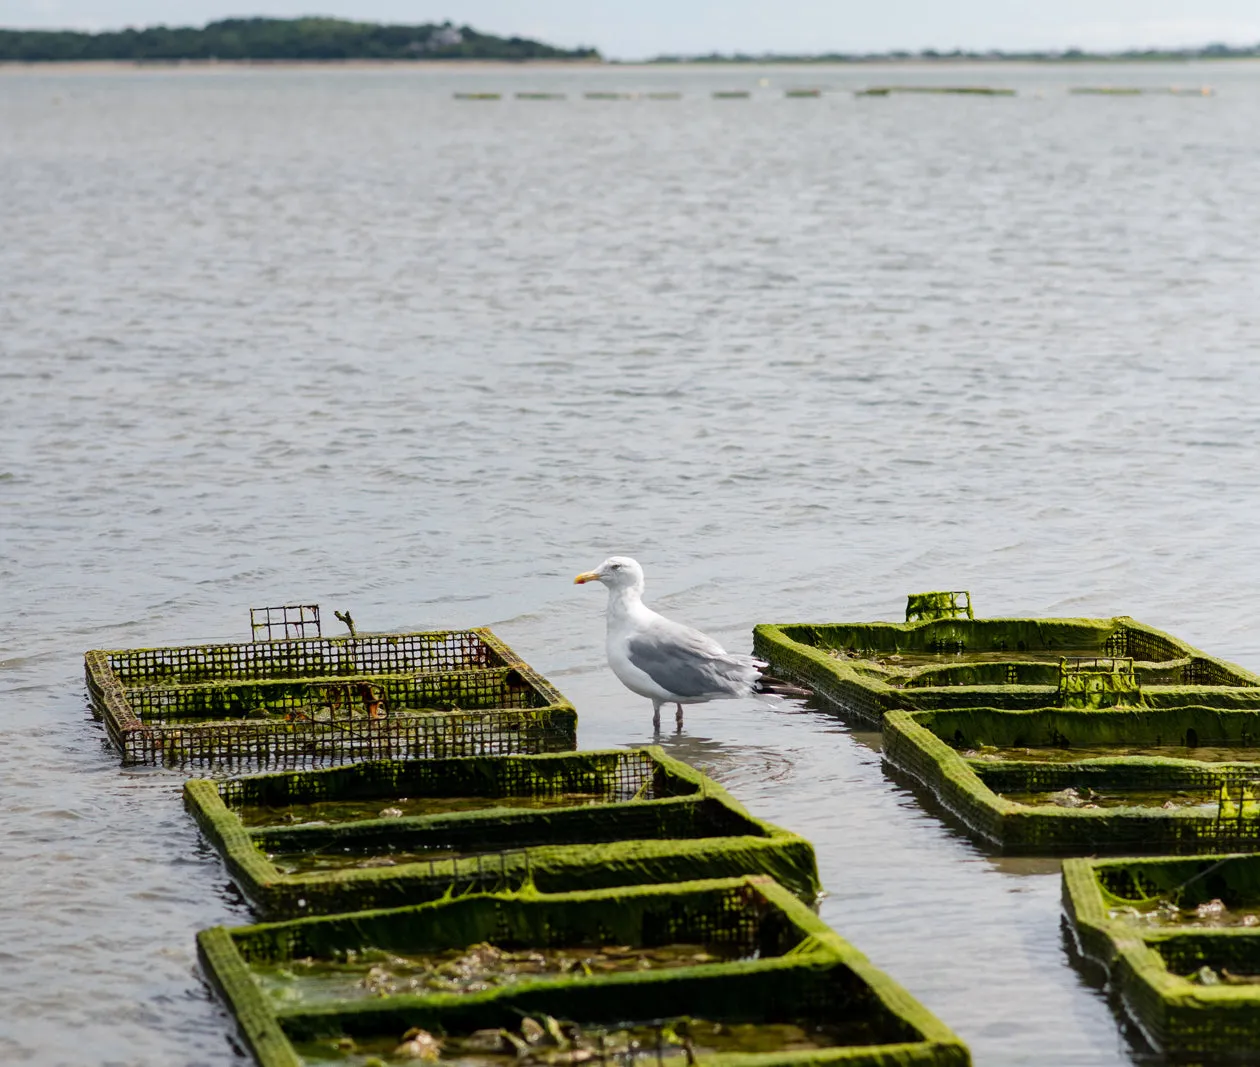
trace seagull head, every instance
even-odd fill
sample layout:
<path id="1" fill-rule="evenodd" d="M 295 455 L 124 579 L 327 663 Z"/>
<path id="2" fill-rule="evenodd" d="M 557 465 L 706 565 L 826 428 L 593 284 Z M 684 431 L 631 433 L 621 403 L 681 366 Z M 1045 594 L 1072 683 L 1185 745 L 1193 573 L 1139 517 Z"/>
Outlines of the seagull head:
<path id="1" fill-rule="evenodd" d="M 644 585 L 644 573 L 638 562 L 628 557 L 614 556 L 608 558 L 594 570 L 577 575 L 574 580 L 574 584 L 582 584 L 592 581 L 599 581 L 611 590 L 628 589 L 636 589 L 641 592 Z"/>

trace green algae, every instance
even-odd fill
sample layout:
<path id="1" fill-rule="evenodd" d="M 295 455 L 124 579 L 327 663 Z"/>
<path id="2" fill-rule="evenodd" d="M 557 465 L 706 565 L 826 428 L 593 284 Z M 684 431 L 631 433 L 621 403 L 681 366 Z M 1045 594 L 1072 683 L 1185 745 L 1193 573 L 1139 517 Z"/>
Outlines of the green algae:
<path id="1" fill-rule="evenodd" d="M 233 809 L 246 827 L 261 827 L 312 824 L 346 823 L 380 818 L 425 816 L 502 808 L 535 810 L 574 807 L 608 802 L 608 795 L 592 792 L 574 792 L 554 795 L 486 797 L 477 796 L 373 798 L 358 800 L 328 800 L 277 806 L 254 804 L 245 804 Z"/>
<path id="2" fill-rule="evenodd" d="M 484 1030 L 465 1035 L 437 1036 L 437 1053 L 433 1060 L 455 1067 L 565 1067 L 576 1064 L 631 1065 L 640 1057 L 648 1062 L 694 1064 L 698 1058 L 735 1054 L 800 1053 L 840 1046 L 859 1046 L 879 1044 L 885 1039 L 870 1023 L 858 1020 L 841 1023 L 776 1022 L 770 1023 L 723 1022 L 683 1017 L 654 1021 L 633 1022 L 616 1028 L 578 1026 L 544 1017 L 544 1023 L 526 1017 L 519 1033 L 500 1030 Z M 298 1055 L 306 1064 L 337 1064 L 343 1067 L 376 1067 L 380 1064 L 415 1062 L 418 1057 L 403 1050 L 402 1035 L 367 1038 L 342 1037 L 293 1043 Z"/>
<path id="3" fill-rule="evenodd" d="M 891 86 L 876 86 L 854 91 L 856 96 L 887 96 L 893 94 L 927 94 L 1001 96 L 1016 96 L 1016 90 L 983 86 L 934 86 L 895 85 Z"/>
<path id="4" fill-rule="evenodd" d="M 1190 906 L 1182 906 L 1164 897 L 1155 900 L 1112 908 L 1108 914 L 1111 919 L 1142 927 L 1193 929 L 1260 928 L 1260 908 L 1240 908 L 1230 907 L 1218 898 Z"/>
<path id="5" fill-rule="evenodd" d="M 1167 759 L 1179 759 L 1212 764 L 1260 764 L 1260 747 L 1236 745 L 1197 745 L 1193 747 L 1143 744 L 1057 747 L 1045 746 L 1022 747 L 985 746 L 963 750 L 960 755 L 976 764 L 1008 761 L 1058 764 L 1117 757 L 1153 757 Z"/>
<path id="6" fill-rule="evenodd" d="M 1087 787 L 1069 787 L 1056 791 L 1026 792 L 1006 792 L 998 794 L 1005 800 L 1029 806 L 1052 806 L 1073 809 L 1089 809 L 1156 808 L 1166 810 L 1184 810 L 1202 807 L 1215 814 L 1219 804 L 1219 790 L 1193 792 L 1181 790 L 1129 791 L 1110 790 L 1103 792 Z"/>
<path id="7" fill-rule="evenodd" d="M 1210 966 L 1205 964 L 1192 973 L 1180 975 L 1187 980 L 1201 986 L 1216 986 L 1220 985 L 1235 986 L 1251 986 L 1260 985 L 1260 975 L 1254 974 L 1240 974 L 1223 967 L 1216 971 Z"/>
<path id="8" fill-rule="evenodd" d="M 853 658 L 894 670 L 933 666 L 948 666 L 968 664 L 995 663 L 999 664 L 1044 663 L 1058 665 L 1063 658 L 1083 658 L 1095 655 L 1097 650 L 1075 649 L 1044 651 L 1006 651 L 884 652 L 824 646 L 828 654 L 836 658 Z"/>
<path id="9" fill-rule="evenodd" d="M 477 853 L 463 853 L 452 850 L 434 849 L 412 851 L 376 849 L 368 852 L 347 849 L 317 850 L 299 852 L 267 854 L 268 858 L 279 873 L 286 875 L 319 872 L 384 868 L 420 863 L 455 861 Z"/>
<path id="10" fill-rule="evenodd" d="M 730 944 L 707 945 L 678 943 L 638 948 L 625 945 L 534 947 L 512 950 L 484 942 L 467 947 L 423 954 L 403 954 L 373 948 L 349 950 L 332 959 L 301 958 L 275 963 L 253 963 L 249 971 L 265 995 L 281 1007 L 401 995 L 459 994 L 476 993 L 542 977 L 593 976 L 673 969 L 751 958 Z"/>

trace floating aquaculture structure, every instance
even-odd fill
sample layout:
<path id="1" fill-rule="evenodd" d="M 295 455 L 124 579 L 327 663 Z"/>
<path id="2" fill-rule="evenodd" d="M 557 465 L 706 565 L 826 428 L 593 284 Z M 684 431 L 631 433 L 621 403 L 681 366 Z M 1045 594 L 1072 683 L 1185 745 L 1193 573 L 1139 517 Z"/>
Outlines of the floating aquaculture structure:
<path id="1" fill-rule="evenodd" d="M 1208 86 L 1188 87 L 1176 86 L 1160 87 L 1106 86 L 1078 86 L 1069 88 L 1069 93 L 1076 95 L 1135 96 L 1144 95 L 1167 95 L 1200 97 L 1214 95 L 1212 88 Z"/>
<path id="2" fill-rule="evenodd" d="M 628 92 L 602 91 L 588 91 L 583 94 L 585 99 L 590 100 L 627 100 L 636 98 L 637 94 Z"/>
<path id="3" fill-rule="evenodd" d="M 1007 97 L 1016 95 L 1016 89 L 981 86 L 934 86 L 912 85 L 894 85 L 892 86 L 876 86 L 855 90 L 855 96 L 880 97 L 899 94 L 925 94 L 1002 96 Z"/>
<path id="4" fill-rule="evenodd" d="M 1017 711 L 987 708 L 886 713 L 883 722 L 883 756 L 893 772 L 928 790 L 974 837 L 1005 852 L 1033 854 L 1072 854 L 1134 851 L 1203 852 L 1232 846 L 1260 848 L 1260 819 L 1238 820 L 1236 802 L 1253 779 L 1260 779 L 1260 711 L 1194 707 L 1143 709 L 1118 706 L 1110 708 L 1049 708 Z"/>
<path id="5" fill-rule="evenodd" d="M 502 94 L 498 92 L 454 92 L 454 99 L 470 101 L 484 101 L 499 100 L 502 98 Z"/>
<path id="6" fill-rule="evenodd" d="M 711 95 L 713 99 L 748 99 L 751 95 L 750 91 L 741 90 L 735 91 L 713 91 Z"/>
<path id="7" fill-rule="evenodd" d="M 171 764 L 252 762 L 274 766 L 310 766 L 353 759 L 559 751 L 576 747 L 576 712 L 566 699 L 488 629 L 390 634 L 358 634 L 352 630 L 348 636 L 322 637 L 315 606 L 255 610 L 255 640 L 246 643 L 89 651 L 84 658 L 92 710 L 127 763 Z"/>
<path id="8" fill-rule="evenodd" d="M 1174 1061 L 1252 1063 L 1260 1040 L 1260 855 L 1223 855 L 1181 859 L 1067 860 L 1063 868 L 1064 906 L 1080 957 L 1105 969 L 1123 1010 L 1155 1048 Z M 1260 794 L 1253 794 L 1250 812 L 1237 817 L 1253 820 L 1260 818 Z"/>
<path id="9" fill-rule="evenodd" d="M 796 89 L 789 89 L 785 91 L 785 97 L 790 98 L 816 98 L 821 96 L 821 90 L 817 88 L 798 88 Z"/>
<path id="10" fill-rule="evenodd" d="M 523 91 L 519 91 L 515 93 L 515 99 L 528 100 L 562 100 L 566 99 L 566 94 L 555 92 Z"/>
<path id="11" fill-rule="evenodd" d="M 775 674 L 808 686 L 840 710 L 877 724 L 888 710 L 948 708 L 1029 708 L 1127 705 L 1154 708 L 1196 705 L 1260 709 L 1260 676 L 1202 652 L 1168 634 L 1124 616 L 1109 619 L 1045 618 L 976 619 L 968 591 L 918 593 L 908 597 L 905 623 L 762 624 L 754 629 L 754 651 L 769 662 Z"/>
<path id="12" fill-rule="evenodd" d="M 269 916 L 283 917 L 390 906 L 437 898 L 452 891 L 533 889 L 546 892 L 765 873 L 810 902 L 820 890 L 812 846 L 805 839 L 752 817 L 714 782 L 655 748 L 520 757 L 485 757 L 369 762 L 338 768 L 185 783 L 185 803 L 247 898 Z"/>
<path id="13" fill-rule="evenodd" d="M 477 895 L 405 908 L 242 928 L 205 930 L 197 939 L 204 970 L 224 998 L 261 1067 L 290 1067 L 325 1058 L 380 1056 L 453 1059 L 469 1053 L 481 1064 L 578 1064 L 623 1067 L 637 1063 L 768 1065 L 802 1063 L 860 1065 L 968 1065 L 967 1050 L 951 1032 L 784 889 L 767 879 L 746 878 L 540 895 Z"/>

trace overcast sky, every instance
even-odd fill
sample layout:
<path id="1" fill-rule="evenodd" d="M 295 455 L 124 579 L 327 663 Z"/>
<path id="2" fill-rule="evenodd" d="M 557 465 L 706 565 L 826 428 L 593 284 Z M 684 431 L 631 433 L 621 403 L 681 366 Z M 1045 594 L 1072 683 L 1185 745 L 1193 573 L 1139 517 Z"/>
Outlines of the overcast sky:
<path id="1" fill-rule="evenodd" d="M 641 58 L 663 53 L 878 51 L 901 49 L 1064 49 L 1108 50 L 1150 46 L 1195 46 L 1218 41 L 1233 44 L 1260 42 L 1260 0 L 918 0 L 605 0 L 256 0 L 0 0 L 0 27 L 107 29 L 160 23 L 197 25 L 228 16 L 325 14 L 364 20 L 412 23 L 451 20 L 494 34 L 531 36 L 563 46 L 593 45 L 612 58 Z"/>

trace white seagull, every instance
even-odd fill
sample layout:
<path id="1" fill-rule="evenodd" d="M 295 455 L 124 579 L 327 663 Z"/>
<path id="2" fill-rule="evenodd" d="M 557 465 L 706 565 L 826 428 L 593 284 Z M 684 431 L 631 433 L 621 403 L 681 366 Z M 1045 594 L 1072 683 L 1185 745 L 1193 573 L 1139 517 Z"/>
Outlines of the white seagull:
<path id="1" fill-rule="evenodd" d="M 614 674 L 632 692 L 651 699 L 654 710 L 653 726 L 659 730 L 661 705 L 673 702 L 677 707 L 676 723 L 680 730 L 683 724 L 683 704 L 700 703 L 715 699 L 742 697 L 761 692 L 761 671 L 767 664 L 752 656 L 728 654 L 716 641 L 699 631 L 658 614 L 643 603 L 644 574 L 640 564 L 630 557 L 611 556 L 596 569 L 575 576 L 575 585 L 597 580 L 608 588 L 607 623 L 607 659 Z"/>

